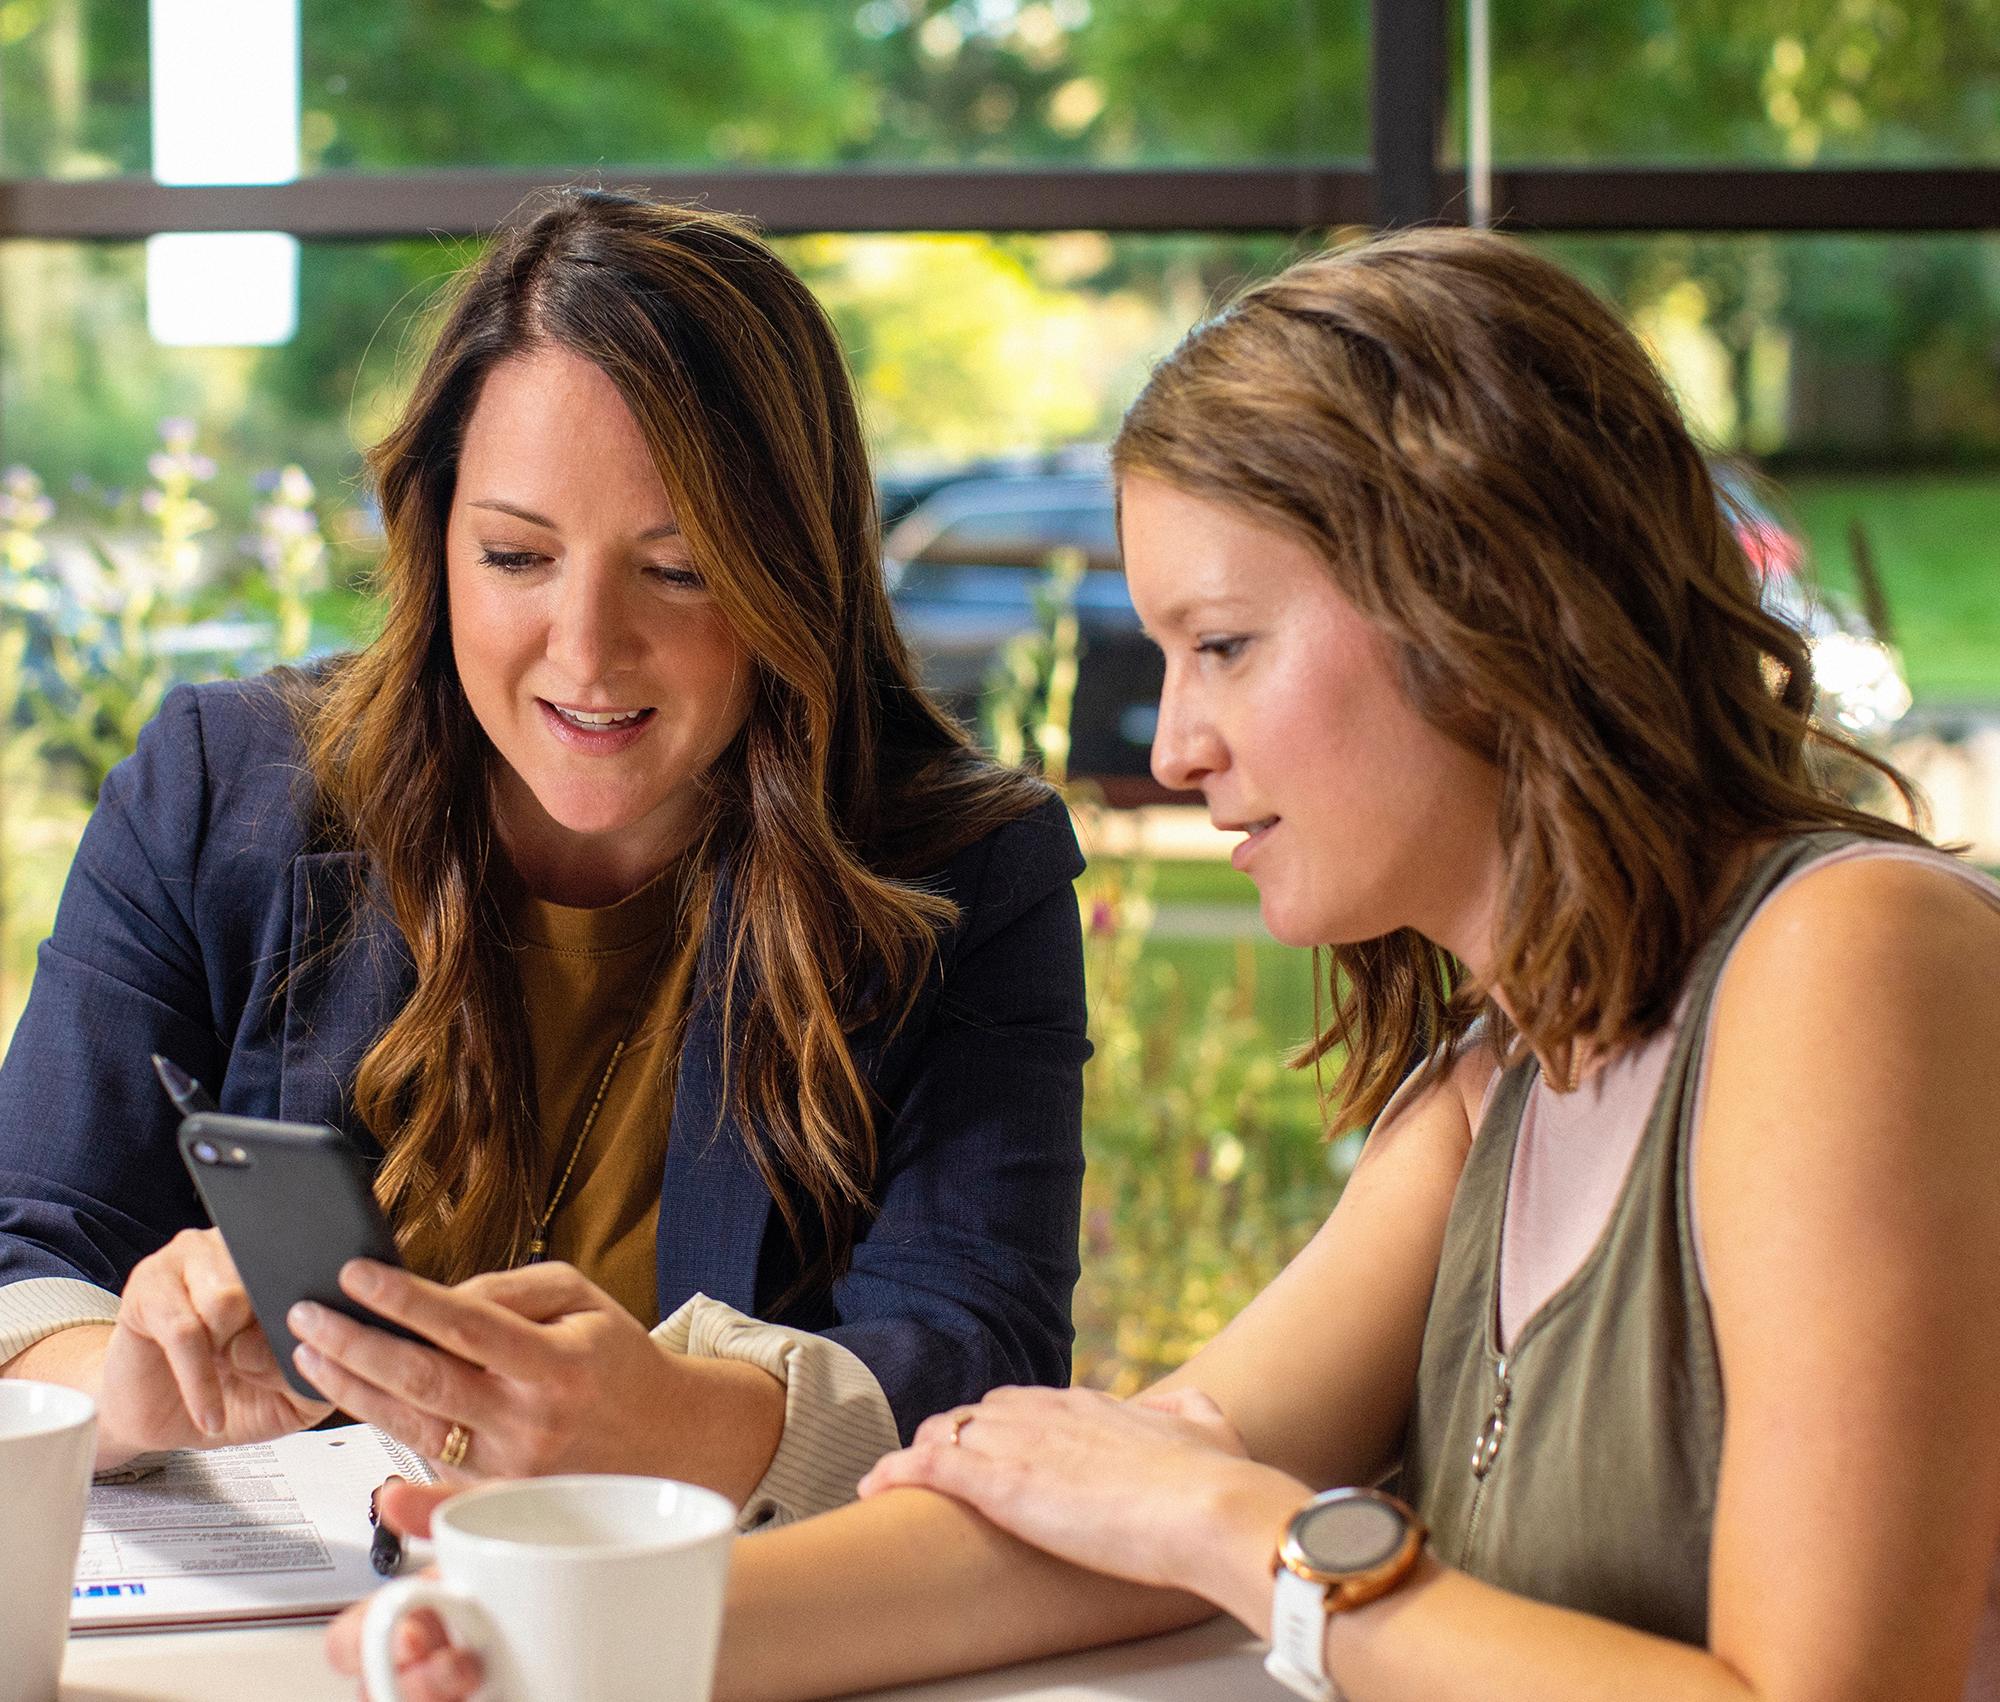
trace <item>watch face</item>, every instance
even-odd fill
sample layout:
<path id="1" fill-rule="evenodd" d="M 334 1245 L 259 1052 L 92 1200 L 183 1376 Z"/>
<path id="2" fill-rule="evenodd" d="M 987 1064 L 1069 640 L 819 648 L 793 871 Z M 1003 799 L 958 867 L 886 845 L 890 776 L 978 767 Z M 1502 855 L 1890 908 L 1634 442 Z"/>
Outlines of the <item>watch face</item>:
<path id="1" fill-rule="evenodd" d="M 1328 1574 L 1347 1574 L 1369 1571 L 1389 1561 L 1404 1543 L 1408 1526 L 1399 1511 L 1372 1496 L 1355 1495 L 1307 1509 L 1293 1527 L 1293 1535 L 1299 1549 L 1315 1569 Z"/>

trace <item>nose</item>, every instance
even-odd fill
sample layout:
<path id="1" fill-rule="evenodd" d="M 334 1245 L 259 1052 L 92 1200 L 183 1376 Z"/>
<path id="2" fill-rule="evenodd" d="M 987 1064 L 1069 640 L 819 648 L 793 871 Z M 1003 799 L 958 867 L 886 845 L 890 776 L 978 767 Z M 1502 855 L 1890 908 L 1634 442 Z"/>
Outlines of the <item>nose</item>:
<path id="1" fill-rule="evenodd" d="M 626 577 L 608 563 L 572 562 L 554 583 L 546 643 L 547 655 L 570 683 L 580 687 L 603 683 L 629 661 L 639 642 L 636 612 L 630 605 Z"/>
<path id="2" fill-rule="evenodd" d="M 1177 666 L 1170 660 L 1162 688 L 1157 722 L 1150 755 L 1150 768 L 1158 783 L 1172 790 L 1197 790 L 1204 780 L 1227 762 L 1225 747 L 1194 691 L 1185 684 Z"/>

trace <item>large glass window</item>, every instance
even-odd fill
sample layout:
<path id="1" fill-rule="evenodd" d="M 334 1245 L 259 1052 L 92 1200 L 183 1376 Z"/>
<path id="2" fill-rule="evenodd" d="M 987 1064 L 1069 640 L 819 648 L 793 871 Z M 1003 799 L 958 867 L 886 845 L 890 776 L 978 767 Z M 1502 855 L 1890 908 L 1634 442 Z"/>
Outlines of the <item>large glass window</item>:
<path id="1" fill-rule="evenodd" d="M 1491 5 L 1493 138 L 1496 157 L 1504 162 L 1965 163 L 2000 162 L 2000 10 L 1989 0 L 1654 0 L 1644 5 L 1558 0 L 1517 5 Z"/>
<path id="2" fill-rule="evenodd" d="M 303 0 L 300 19 L 300 153 L 305 172 L 479 165 L 570 168 L 711 165 L 1219 162 L 1357 157 L 1367 150 L 1367 0 L 757 0 L 612 0 L 577 8 L 504 0 L 416 6 L 397 0 Z M 0 170 L 15 176 L 96 176 L 149 170 L 148 9 L 136 0 L 8 0 L 0 9 Z"/>

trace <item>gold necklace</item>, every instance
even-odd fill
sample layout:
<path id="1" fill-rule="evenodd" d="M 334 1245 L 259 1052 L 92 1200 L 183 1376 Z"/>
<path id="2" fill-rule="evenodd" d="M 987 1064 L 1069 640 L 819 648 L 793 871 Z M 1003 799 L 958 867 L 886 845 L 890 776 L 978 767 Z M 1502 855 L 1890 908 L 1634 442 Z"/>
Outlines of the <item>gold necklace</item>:
<path id="1" fill-rule="evenodd" d="M 624 1030 L 617 1041 L 588 1108 L 570 1144 L 565 1164 L 545 1207 L 537 1221 L 521 1263 L 538 1261 L 546 1253 L 550 1228 L 598 1115 L 619 1063 L 632 1038 L 654 990 L 661 964 L 676 930 L 668 928 L 656 952 Z"/>

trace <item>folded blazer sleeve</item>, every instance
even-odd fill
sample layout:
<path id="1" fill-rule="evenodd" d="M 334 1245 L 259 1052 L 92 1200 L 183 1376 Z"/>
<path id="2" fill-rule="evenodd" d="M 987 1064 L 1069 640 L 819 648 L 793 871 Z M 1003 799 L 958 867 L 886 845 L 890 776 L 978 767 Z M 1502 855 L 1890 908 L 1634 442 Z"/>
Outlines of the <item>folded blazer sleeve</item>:
<path id="1" fill-rule="evenodd" d="M 1065 808 L 1053 802 L 992 836 L 981 876 L 964 904 L 964 930 L 922 1032 L 903 1037 L 908 1063 L 891 1091 L 877 1213 L 832 1293 L 837 1322 L 823 1331 L 873 1370 L 906 1442 L 924 1417 L 1007 1383 L 1066 1384 L 1069 1375 L 1082 1174 L 1082 1069 L 1087 1057 L 1082 940 L 1073 884 L 1082 862 Z"/>
<path id="2" fill-rule="evenodd" d="M 51 936 L 40 949 L 32 991 L 0 1074 L 0 1285 L 36 1278 L 73 1279 L 116 1292 L 136 1263 L 180 1229 L 207 1221 L 174 1146 L 175 1118 L 148 1066 L 149 1052 L 163 1052 L 215 1087 L 223 1057 L 195 922 L 194 892 L 203 849 L 207 782 L 196 698 L 184 688 L 173 693 L 141 736 L 137 752 L 108 776 L 71 869 Z"/>

